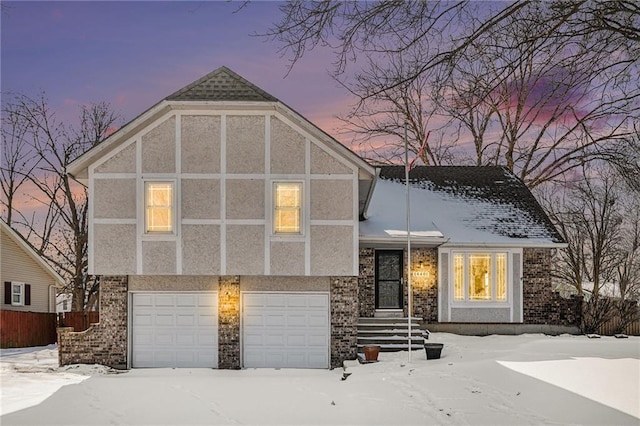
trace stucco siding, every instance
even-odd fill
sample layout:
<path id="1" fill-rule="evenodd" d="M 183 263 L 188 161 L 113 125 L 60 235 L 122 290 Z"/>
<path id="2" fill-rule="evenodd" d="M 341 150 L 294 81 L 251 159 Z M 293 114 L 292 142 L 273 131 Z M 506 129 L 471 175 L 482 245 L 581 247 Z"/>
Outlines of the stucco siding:
<path id="1" fill-rule="evenodd" d="M 0 284 L 4 287 L 4 282 L 8 281 L 25 283 L 31 285 L 31 305 L 25 306 L 16 306 L 5 304 L 4 295 L 3 291 L 0 309 L 20 311 L 45 312 L 50 312 L 49 287 L 56 284 L 52 276 L 47 273 L 28 253 L 11 238 L 2 231 L 0 239 L 1 245 L 0 254 L 1 258 L 0 263 Z"/>
<path id="2" fill-rule="evenodd" d="M 136 219 L 136 179 L 96 179 L 94 182 L 93 194 L 92 194 L 94 210 L 94 218 L 121 218 Z"/>
<path id="3" fill-rule="evenodd" d="M 182 192 L 181 197 L 182 202 L 181 207 L 182 219 L 220 219 L 220 183 L 219 179 L 181 179 L 181 188 Z"/>
<path id="4" fill-rule="evenodd" d="M 95 170 L 96 173 L 136 173 L 136 147 L 134 143 L 132 143 L 117 153 L 100 165 Z"/>
<path id="5" fill-rule="evenodd" d="M 264 226 L 260 225 L 228 225 L 226 231 L 226 273 L 229 275 L 264 275 Z"/>
<path id="6" fill-rule="evenodd" d="M 142 137 L 142 173 L 175 173 L 175 135 L 176 117 L 170 117 Z"/>
<path id="7" fill-rule="evenodd" d="M 176 243 L 173 241 L 143 241 L 142 246 L 143 274 L 176 274 Z"/>
<path id="8" fill-rule="evenodd" d="M 221 129 L 221 120 L 220 116 L 194 116 L 184 115 L 181 120 L 181 169 L 183 173 L 218 173 L 220 170 L 220 151 Z"/>
<path id="9" fill-rule="evenodd" d="M 94 265 L 93 273 L 99 275 L 126 275 L 136 273 L 136 226 L 123 224 L 96 224 L 93 231 L 94 237 L 93 249 L 92 254 Z"/>
<path id="10" fill-rule="evenodd" d="M 226 133 L 226 144 L 227 172 L 244 174 L 251 173 L 264 173 L 265 153 L 265 116 L 228 116 L 226 119 L 227 124 Z"/>
<path id="11" fill-rule="evenodd" d="M 185 276 L 141 275 L 136 276 L 130 276 L 128 290 L 131 291 L 218 291 L 219 276 Z"/>
<path id="12" fill-rule="evenodd" d="M 276 174 L 303 174 L 305 170 L 305 138 L 300 134 L 277 118 L 271 116 L 270 167 L 270 172 Z"/>
<path id="13" fill-rule="evenodd" d="M 311 164 L 311 174 L 336 174 L 353 173 L 350 169 L 339 161 L 331 156 L 319 147 L 312 143 L 310 148 Z"/>
<path id="14" fill-rule="evenodd" d="M 353 186 L 354 184 L 352 180 L 312 180 L 310 185 L 311 187 L 311 219 L 326 220 L 347 220 L 354 219 L 353 204 Z"/>
<path id="15" fill-rule="evenodd" d="M 511 322 L 510 315 L 510 308 L 457 308 L 451 307 L 451 322 L 487 323 L 507 323 Z"/>
<path id="16" fill-rule="evenodd" d="M 305 271 L 305 242 L 291 242 L 273 241 L 270 245 L 270 273 L 273 275 L 304 275 Z"/>
<path id="17" fill-rule="evenodd" d="M 220 274 L 220 225 L 182 225 L 182 273 L 186 275 L 213 274 Z"/>
<path id="18" fill-rule="evenodd" d="M 264 180 L 246 179 L 248 180 L 226 180 L 226 219 L 264 219 L 265 187 Z"/>
<path id="19" fill-rule="evenodd" d="M 310 248 L 311 258 L 311 275 L 343 275 L 341 276 L 357 275 L 357 271 L 353 271 L 353 258 L 355 249 L 353 246 L 353 227 L 349 226 L 330 226 L 319 225 L 315 226 L 311 226 L 311 244 Z"/>
<path id="20" fill-rule="evenodd" d="M 329 277 L 314 277 L 294 276 L 290 277 L 280 276 L 243 276 L 240 282 L 241 291 L 329 291 L 330 289 L 330 281 Z"/>

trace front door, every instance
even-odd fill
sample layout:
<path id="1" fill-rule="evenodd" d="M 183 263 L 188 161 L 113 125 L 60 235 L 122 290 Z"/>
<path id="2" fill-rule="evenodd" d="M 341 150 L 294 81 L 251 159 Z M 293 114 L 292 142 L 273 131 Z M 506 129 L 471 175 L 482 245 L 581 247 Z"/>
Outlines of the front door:
<path id="1" fill-rule="evenodd" d="M 403 297 L 403 251 L 398 250 L 392 251 L 376 251 L 375 279 L 376 281 L 376 309 L 402 309 Z"/>

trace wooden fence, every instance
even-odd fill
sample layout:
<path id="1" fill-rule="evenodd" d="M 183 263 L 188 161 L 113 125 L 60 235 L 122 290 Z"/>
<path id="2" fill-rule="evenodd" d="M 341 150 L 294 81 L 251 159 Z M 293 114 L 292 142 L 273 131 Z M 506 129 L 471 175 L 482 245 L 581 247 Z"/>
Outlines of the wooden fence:
<path id="1" fill-rule="evenodd" d="M 98 323 L 99 321 L 99 312 L 95 311 L 84 312 L 84 311 L 78 312 L 66 312 L 58 314 L 58 327 L 73 327 L 75 332 L 84 331 L 89 328 L 91 324 Z"/>
<path id="2" fill-rule="evenodd" d="M 612 335 L 616 333 L 618 328 L 619 320 L 615 318 L 604 324 L 598 328 L 598 334 L 603 335 Z M 632 336 L 640 336 L 640 319 L 636 319 L 636 320 L 627 325 L 623 333 Z"/>
<path id="3" fill-rule="evenodd" d="M 0 348 L 43 346 L 57 342 L 56 327 L 56 313 L 47 313 L 25 312 L 2 310 L 0 312 Z"/>

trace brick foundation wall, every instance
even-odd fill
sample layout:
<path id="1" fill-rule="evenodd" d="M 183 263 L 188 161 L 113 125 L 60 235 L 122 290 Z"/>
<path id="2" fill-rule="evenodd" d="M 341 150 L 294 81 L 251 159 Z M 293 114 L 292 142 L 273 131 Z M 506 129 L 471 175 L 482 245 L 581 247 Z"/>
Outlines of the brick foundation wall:
<path id="1" fill-rule="evenodd" d="M 358 300 L 359 316 L 369 318 L 374 316 L 375 310 L 375 250 L 370 248 L 364 248 L 359 250 L 359 266 L 358 289 Z"/>
<path id="2" fill-rule="evenodd" d="M 581 321 L 581 298 L 577 297 L 566 299 L 561 297 L 559 293 L 552 290 L 551 271 L 551 264 L 552 260 L 551 249 L 523 249 L 523 323 L 530 324 L 573 325 L 579 325 Z"/>
<path id="3" fill-rule="evenodd" d="M 218 368 L 223 369 L 241 369 L 240 355 L 241 351 L 240 344 L 240 276 L 224 276 L 219 278 L 218 303 Z"/>
<path id="4" fill-rule="evenodd" d="M 438 308 L 437 267 L 438 255 L 437 248 L 420 248 L 411 250 L 411 265 L 412 277 L 411 275 L 413 302 L 413 316 L 421 318 L 426 322 L 438 322 Z M 405 267 L 405 285 L 403 290 L 403 294 L 407 295 L 408 287 L 408 282 Z M 408 301 L 404 300 L 404 315 L 408 316 Z M 407 260 L 405 250 L 405 266 Z M 422 267 L 419 265 L 422 261 Z"/>
<path id="5" fill-rule="evenodd" d="M 73 332 L 73 328 L 58 328 L 58 339 L 59 361 L 60 366 L 79 363 L 92 364 L 101 364 L 116 368 L 126 368 L 127 364 L 127 276 L 101 276 L 100 281 L 100 322 L 94 325 L 84 332 Z"/>
<path id="6" fill-rule="evenodd" d="M 437 322 L 438 318 L 437 259 L 437 248 L 420 248 L 411 250 L 412 276 L 413 316 L 422 318 L 428 322 Z M 366 248 L 360 249 L 358 287 L 358 304 L 360 317 L 373 317 L 375 313 L 375 249 Z M 404 286 L 403 291 L 404 315 L 408 316 L 408 302 L 407 297 L 408 283 L 405 265 L 404 272 Z M 404 266 L 407 262 L 406 251 L 405 251 Z M 422 268 L 419 266 L 422 260 Z"/>
<path id="7" fill-rule="evenodd" d="M 353 303 L 357 300 L 358 294 L 358 277 L 331 277 L 330 290 L 331 320 L 331 338 L 330 342 L 331 360 L 331 368 L 341 367 L 344 360 L 351 360 L 356 358 L 357 354 L 357 339 L 358 303 Z"/>

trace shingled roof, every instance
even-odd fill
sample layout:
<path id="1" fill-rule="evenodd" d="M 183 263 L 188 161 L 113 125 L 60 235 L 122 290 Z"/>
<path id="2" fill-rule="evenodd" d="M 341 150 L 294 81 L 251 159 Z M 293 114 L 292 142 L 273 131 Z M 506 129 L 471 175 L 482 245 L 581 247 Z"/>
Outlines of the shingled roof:
<path id="1" fill-rule="evenodd" d="M 208 74 L 167 97 L 166 100 L 173 101 L 246 101 L 269 102 L 276 102 L 279 100 L 226 67 L 222 66 Z"/>
<path id="2" fill-rule="evenodd" d="M 563 243 L 563 239 L 531 192 L 521 180 L 505 167 L 418 166 L 412 169 L 409 176 L 412 188 L 416 188 L 412 193 L 412 217 L 437 229 L 453 243 L 480 242 L 482 238 L 487 238 L 486 242 L 535 241 L 553 243 Z M 379 175 L 381 182 L 390 182 L 381 186 L 380 191 L 385 191 L 388 199 L 394 190 L 402 192 L 405 175 L 404 166 L 382 166 Z M 398 201 L 382 200 L 373 204 L 370 213 L 372 222 L 377 221 L 376 217 L 386 217 L 385 209 L 398 207 Z M 380 232 L 374 231 L 373 222 L 370 226 L 374 234 Z M 384 206 L 394 204 L 391 208 Z"/>

